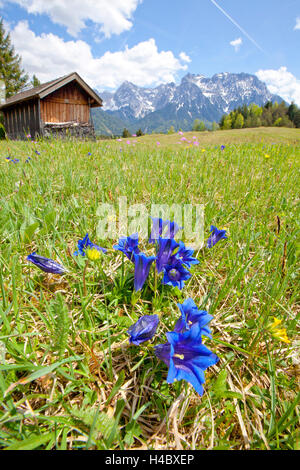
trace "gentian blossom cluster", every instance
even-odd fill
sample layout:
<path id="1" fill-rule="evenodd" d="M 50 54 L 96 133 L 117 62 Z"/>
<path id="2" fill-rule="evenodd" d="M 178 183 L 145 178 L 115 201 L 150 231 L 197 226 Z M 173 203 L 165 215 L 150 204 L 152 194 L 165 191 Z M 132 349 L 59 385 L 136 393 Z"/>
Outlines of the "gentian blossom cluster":
<path id="1" fill-rule="evenodd" d="M 177 232 L 181 229 L 176 222 L 165 221 L 160 218 L 152 218 L 153 222 L 152 230 L 149 240 L 149 244 L 155 244 L 156 248 L 156 256 L 148 256 L 140 252 L 138 245 L 138 234 L 134 234 L 128 237 L 122 237 L 114 248 L 124 253 L 127 258 L 133 263 L 135 268 L 134 283 L 135 290 L 138 291 L 142 289 L 148 277 L 151 267 L 154 262 L 158 274 L 163 273 L 162 284 L 170 285 L 182 289 L 185 282 L 192 276 L 188 270 L 192 264 L 197 264 L 200 262 L 193 256 L 193 250 L 185 247 L 184 243 L 181 240 L 178 244 L 174 238 Z"/>
<path id="2" fill-rule="evenodd" d="M 176 380 L 184 380 L 191 384 L 200 396 L 203 394 L 203 385 L 205 381 L 204 371 L 209 367 L 216 364 L 220 359 L 204 345 L 202 341 L 202 336 L 207 336 L 211 339 L 211 332 L 208 324 L 213 317 L 205 311 L 199 310 L 193 300 L 190 298 L 185 300 L 182 304 L 177 304 L 182 315 L 177 321 L 173 331 L 166 333 L 167 341 L 166 343 L 156 345 L 154 348 L 155 355 L 167 365 L 168 369 L 167 383 L 172 383 Z M 156 333 L 159 322 L 158 315 L 146 315 L 142 317 L 133 325 L 127 331 L 130 336 L 129 341 L 132 344 L 139 345 L 144 342 L 152 339 Z"/>
<path id="3" fill-rule="evenodd" d="M 153 346 L 155 355 L 167 365 L 168 369 L 167 382 L 172 383 L 176 380 L 184 380 L 190 383 L 199 395 L 203 395 L 203 385 L 205 381 L 204 371 L 209 367 L 217 363 L 219 358 L 203 344 L 202 337 L 212 338 L 211 331 L 208 325 L 212 318 L 207 311 L 199 310 L 192 298 L 188 298 L 182 304 L 178 303 L 180 315 L 175 324 L 173 330 L 166 333 L 167 342 Z M 154 218 L 149 243 L 155 246 L 155 255 L 148 256 L 140 251 L 137 233 L 127 237 L 120 237 L 118 244 L 114 245 L 114 249 L 123 253 L 134 266 L 134 291 L 141 291 L 149 275 L 152 265 L 154 266 L 158 275 L 162 275 L 162 284 L 183 289 L 186 281 L 191 278 L 190 268 L 200 262 L 193 256 L 194 250 L 187 248 L 183 242 L 175 240 L 175 236 L 181 228 L 176 222 L 165 221 L 160 218 Z M 128 329 L 129 343 L 138 346 L 142 343 L 152 340 L 156 334 L 159 323 L 159 315 L 144 315 Z M 81 256 L 92 261 L 100 260 L 100 253 L 106 253 L 107 250 L 93 243 L 87 233 L 84 238 L 78 241 L 78 250 L 74 252 L 74 256 Z M 65 267 L 53 260 L 38 255 L 34 252 L 26 258 L 44 272 L 62 275 L 68 272 Z M 211 248 L 222 239 L 226 239 L 225 230 L 219 230 L 212 225 L 206 247 Z"/>
<path id="4" fill-rule="evenodd" d="M 181 304 L 177 304 L 181 314 L 174 327 L 173 331 L 166 333 L 168 342 L 154 346 L 155 355 L 167 365 L 168 369 L 167 383 L 172 383 L 176 380 L 185 380 L 191 384 L 199 395 L 203 395 L 203 385 L 205 381 L 204 371 L 209 367 L 217 363 L 219 358 L 202 343 L 202 336 L 212 337 L 208 324 L 213 317 L 206 312 L 198 309 L 193 299 L 188 298 Z M 138 249 L 138 233 L 128 237 L 122 237 L 114 248 L 122 252 L 135 266 L 134 286 L 137 291 L 142 289 L 149 274 L 151 266 L 155 263 L 155 267 L 158 274 L 163 273 L 162 283 L 183 289 L 185 283 L 191 276 L 189 270 L 191 266 L 200 262 L 193 256 L 194 250 L 187 248 L 182 241 L 177 242 L 174 237 L 181 228 L 175 222 L 165 221 L 160 218 L 153 218 L 153 225 L 149 242 L 156 245 L 156 256 L 147 256 Z M 155 336 L 159 322 L 158 315 L 144 315 L 134 324 L 128 330 L 130 344 L 138 345 L 151 339 Z M 210 248 L 223 238 L 226 238 L 225 231 L 220 231 L 212 225 L 210 237 L 207 242 L 207 247 Z"/>

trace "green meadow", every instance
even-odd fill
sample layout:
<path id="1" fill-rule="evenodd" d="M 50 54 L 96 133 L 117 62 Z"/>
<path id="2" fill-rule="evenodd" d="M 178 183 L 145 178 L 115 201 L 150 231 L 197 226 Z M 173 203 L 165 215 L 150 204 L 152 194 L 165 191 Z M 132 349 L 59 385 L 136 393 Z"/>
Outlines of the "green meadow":
<path id="1" fill-rule="evenodd" d="M 146 449 L 168 449 L 283 450 L 300 449 L 299 406 L 299 238 L 300 232 L 299 207 L 300 131 L 296 129 L 260 129 L 185 134 L 186 142 L 178 135 L 155 135 L 111 141 L 0 141 L 0 448 L 13 450 Z M 119 239 L 98 239 L 98 205 L 108 203 L 118 209 L 121 196 L 126 196 L 128 204 L 144 204 L 150 210 L 151 204 L 204 204 L 205 241 L 209 238 L 210 225 L 226 229 L 227 238 L 210 249 L 205 245 L 194 253 L 200 263 L 191 267 L 192 276 L 182 290 L 161 284 L 151 271 L 142 292 L 136 293 L 133 286 L 134 265 L 113 247 Z M 184 381 L 166 382 L 168 367 L 154 355 L 153 345 L 167 342 L 165 333 L 171 331 L 180 314 L 177 304 L 190 297 L 213 317 L 211 323 L 212 339 L 204 338 L 205 345 L 221 359 L 205 372 L 204 394 L 200 397 L 191 385 Z M 143 315 L 158 314 L 160 321 L 156 337 L 140 346 L 129 345 L 127 329 Z M 74 256 L 78 242 L 87 232 L 93 242 L 108 250 L 97 262 Z M 34 251 L 65 266 L 69 273 L 62 276 L 44 273 L 25 259 Z M 283 333 L 276 336 L 270 327 L 276 317 L 289 340 L 282 342 Z M 148 244 L 142 241 L 141 250 L 150 253 Z M 20 160 L 13 163 L 6 158 Z"/>

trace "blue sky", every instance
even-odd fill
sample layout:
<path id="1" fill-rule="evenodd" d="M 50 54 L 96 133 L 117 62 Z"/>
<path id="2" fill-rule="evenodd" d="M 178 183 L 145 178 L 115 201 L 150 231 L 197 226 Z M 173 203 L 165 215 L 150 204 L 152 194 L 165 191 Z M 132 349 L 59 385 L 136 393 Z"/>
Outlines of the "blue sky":
<path id="1" fill-rule="evenodd" d="M 123 81 L 128 80 L 140 86 L 149 87 L 172 81 L 178 82 L 187 73 L 201 74 L 207 76 L 220 72 L 245 72 L 255 74 L 267 84 L 271 92 L 276 93 L 289 101 L 293 100 L 300 105 L 300 0 L 294 0 L 181 0 L 0 0 L 0 12 L 16 50 L 22 56 L 24 69 L 31 75 L 36 74 L 43 82 L 76 70 L 89 83 L 100 91 L 116 89 Z"/>

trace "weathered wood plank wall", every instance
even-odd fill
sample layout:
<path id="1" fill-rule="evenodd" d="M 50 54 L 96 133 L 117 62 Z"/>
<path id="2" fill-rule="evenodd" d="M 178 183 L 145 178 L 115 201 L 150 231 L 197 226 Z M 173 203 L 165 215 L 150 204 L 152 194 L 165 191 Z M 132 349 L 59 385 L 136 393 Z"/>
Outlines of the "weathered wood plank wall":
<path id="1" fill-rule="evenodd" d="M 40 133 L 40 129 L 38 107 L 38 100 L 29 100 L 11 107 L 3 110 L 5 126 L 8 137 L 12 139 L 24 138 L 29 133 L 32 137 L 36 137 Z"/>
<path id="2" fill-rule="evenodd" d="M 88 123 L 90 115 L 89 98 L 87 94 L 75 83 L 71 83 L 66 86 L 58 90 L 42 100 L 41 101 L 41 118 L 44 123 L 49 122 L 53 123 L 60 122 L 67 122 L 74 121 L 80 123 Z"/>

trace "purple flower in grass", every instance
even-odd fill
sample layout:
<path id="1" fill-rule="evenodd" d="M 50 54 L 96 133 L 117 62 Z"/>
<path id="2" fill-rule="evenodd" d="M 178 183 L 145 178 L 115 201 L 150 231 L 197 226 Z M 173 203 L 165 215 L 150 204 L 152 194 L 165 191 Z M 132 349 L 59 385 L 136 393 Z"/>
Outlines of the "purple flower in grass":
<path id="1" fill-rule="evenodd" d="M 65 273 L 66 269 L 60 264 L 51 259 L 37 255 L 35 251 L 32 254 L 27 257 L 27 260 L 31 262 L 41 269 L 43 271 L 47 273 L 57 274 L 61 275 Z"/>
<path id="2" fill-rule="evenodd" d="M 130 335 L 129 342 L 133 344 L 138 345 L 141 343 L 152 339 L 156 332 L 158 326 L 159 320 L 158 315 L 145 315 L 140 318 L 137 322 L 128 329 L 127 332 Z"/>
<path id="3" fill-rule="evenodd" d="M 158 345 L 154 349 L 156 356 L 166 364 L 169 368 L 167 379 L 167 383 L 172 383 L 176 380 L 185 380 L 191 384 L 201 397 L 203 393 L 203 385 L 205 381 L 204 371 L 209 367 L 216 364 L 219 358 L 206 347 L 202 344 L 201 329 L 199 323 L 195 323 L 189 330 L 183 333 L 171 332 L 166 333 L 168 343 Z"/>
<path id="4" fill-rule="evenodd" d="M 210 229 L 211 234 L 208 240 L 207 241 L 207 247 L 209 248 L 213 247 L 216 243 L 222 239 L 227 239 L 226 234 L 226 230 L 219 230 L 214 226 L 212 225 Z"/>
<path id="5" fill-rule="evenodd" d="M 169 264 L 164 267 L 164 276 L 162 282 L 162 284 L 173 285 L 171 286 L 177 287 L 181 290 L 184 286 L 184 282 L 190 278 L 191 274 L 184 267 L 180 261 L 175 259 L 172 264 Z"/>
<path id="6" fill-rule="evenodd" d="M 99 251 L 103 251 L 101 252 L 106 253 L 107 250 L 91 242 L 87 233 L 86 235 L 83 239 L 78 241 L 78 251 L 76 251 L 74 252 L 74 256 L 79 256 L 77 255 L 85 256 L 86 254 L 86 250 L 89 249 L 96 249 Z"/>
<path id="7" fill-rule="evenodd" d="M 133 261 L 133 255 L 134 253 L 138 254 L 140 251 L 138 247 L 138 235 L 137 233 L 127 237 L 121 237 L 117 245 L 114 245 L 114 249 L 118 250 L 124 253 L 129 260 Z"/>
<path id="8" fill-rule="evenodd" d="M 149 239 L 149 243 L 155 243 L 163 234 L 165 228 L 168 227 L 166 232 L 164 233 L 164 237 L 167 238 L 174 238 L 176 234 L 179 230 L 183 228 L 184 227 L 179 227 L 177 223 L 176 222 L 166 221 L 160 218 L 156 218 L 152 217 L 153 224 L 150 237 Z"/>
<path id="9" fill-rule="evenodd" d="M 221 150 L 223 151 L 225 149 L 225 145 L 221 145 Z"/>
<path id="10" fill-rule="evenodd" d="M 149 240 L 149 243 L 154 243 L 156 242 L 158 238 L 162 236 L 162 233 L 167 223 L 166 221 L 163 221 L 163 219 L 154 217 L 151 217 L 153 224 Z"/>
<path id="11" fill-rule="evenodd" d="M 192 298 L 188 298 L 181 304 L 177 304 L 181 313 L 181 318 L 177 322 L 174 327 L 174 331 L 178 333 L 182 333 L 190 329 L 193 324 L 198 323 L 201 329 L 201 334 L 207 336 L 211 339 L 211 333 L 210 328 L 206 325 L 211 321 L 213 317 L 206 312 L 208 311 L 199 310 Z"/>
<path id="12" fill-rule="evenodd" d="M 163 238 L 159 237 L 158 246 L 158 250 L 156 264 L 157 270 L 159 274 L 169 262 L 175 249 L 179 247 L 179 245 L 174 239 L 170 238 Z"/>
<path id="13" fill-rule="evenodd" d="M 135 267 L 134 280 L 134 287 L 136 291 L 137 291 L 141 290 L 149 274 L 150 269 L 152 264 L 154 260 L 155 262 L 156 257 L 154 256 L 147 257 L 146 255 L 142 253 L 137 253 L 139 254 L 133 253 Z"/>
<path id="14" fill-rule="evenodd" d="M 174 238 L 176 234 L 179 230 L 183 229 L 183 227 L 179 227 L 179 226 L 176 222 L 166 221 L 167 230 L 166 231 L 164 235 L 165 237 L 170 238 Z"/>
<path id="15" fill-rule="evenodd" d="M 194 264 L 199 264 L 199 260 L 193 257 L 194 250 L 189 248 L 185 247 L 185 244 L 181 241 L 179 241 L 179 248 L 175 255 L 176 258 L 180 259 L 183 264 L 189 268 Z"/>

